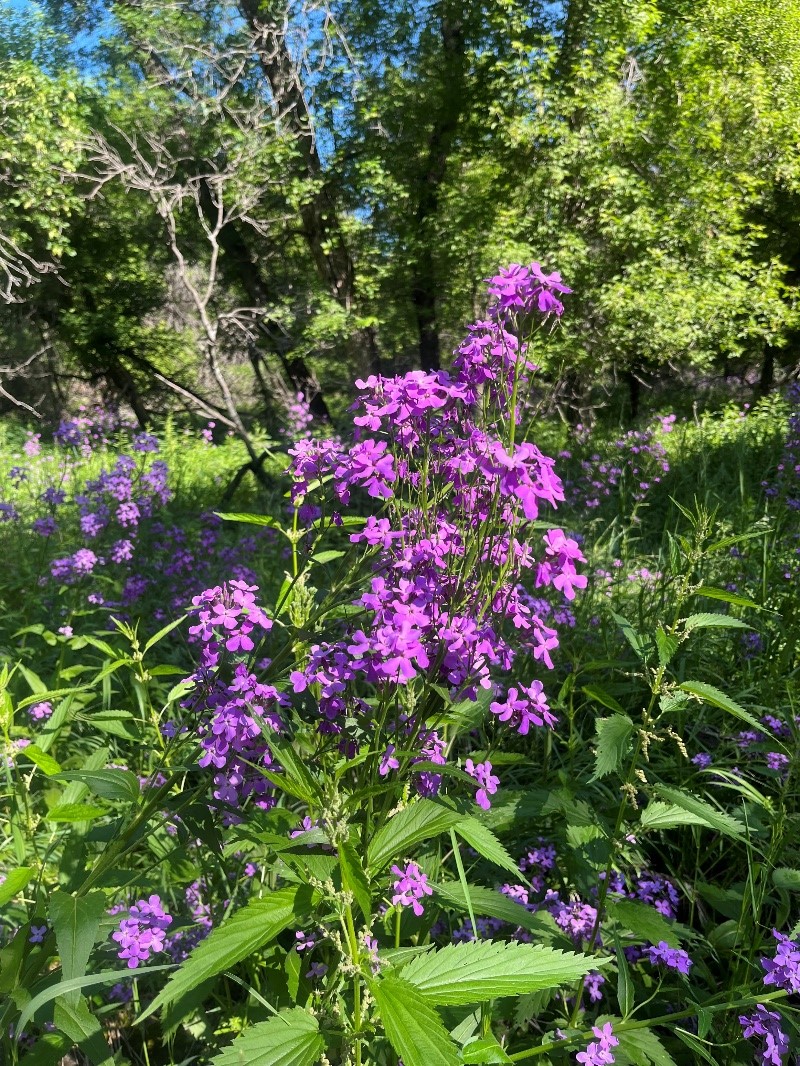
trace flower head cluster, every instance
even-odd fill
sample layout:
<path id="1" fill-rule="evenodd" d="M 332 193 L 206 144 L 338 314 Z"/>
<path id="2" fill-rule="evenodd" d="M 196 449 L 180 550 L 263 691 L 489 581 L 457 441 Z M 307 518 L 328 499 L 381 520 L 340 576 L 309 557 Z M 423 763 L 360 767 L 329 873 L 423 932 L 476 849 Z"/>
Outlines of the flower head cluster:
<path id="1" fill-rule="evenodd" d="M 800 993 L 800 945 L 786 936 L 773 929 L 773 935 L 779 944 L 774 959 L 761 958 L 761 964 L 765 971 L 764 985 L 773 985 L 793 993 Z"/>
<path id="2" fill-rule="evenodd" d="M 165 950 L 166 931 L 174 919 L 164 911 L 160 897 L 154 893 L 146 900 L 141 900 L 130 907 L 128 918 L 123 919 L 118 930 L 112 934 L 112 938 L 121 946 L 117 957 L 127 961 L 128 968 L 136 968 L 142 963 L 146 963 L 152 954 Z"/>
<path id="3" fill-rule="evenodd" d="M 662 419 L 658 423 L 643 430 L 632 430 L 615 441 L 611 453 L 607 455 L 595 453 L 580 462 L 581 473 L 578 479 L 570 485 L 570 500 L 589 508 L 598 508 L 604 498 L 609 498 L 616 492 L 623 494 L 633 505 L 642 502 L 653 486 L 659 484 L 670 468 L 665 447 L 661 439 L 664 433 L 671 431 L 672 423 L 667 423 L 671 429 L 666 429 Z"/>
<path id="4" fill-rule="evenodd" d="M 739 1022 L 745 1039 L 761 1038 L 762 1043 L 758 1053 L 757 1066 L 784 1066 L 785 1056 L 789 1050 L 789 1038 L 781 1029 L 781 1016 L 776 1012 L 770 1011 L 762 1004 L 758 1004 L 752 1014 L 739 1016 Z"/>
<path id="5" fill-rule="evenodd" d="M 645 949 L 650 963 L 654 965 L 661 964 L 668 968 L 677 970 L 681 974 L 688 975 L 692 962 L 686 951 L 679 949 L 672 949 L 665 941 L 661 941 L 656 945 Z"/>
<path id="6" fill-rule="evenodd" d="M 616 1061 L 611 1049 L 619 1044 L 619 1039 L 614 1035 L 611 1022 L 607 1022 L 602 1027 L 594 1026 L 592 1031 L 596 1039 L 590 1043 L 585 1050 L 576 1054 L 576 1061 L 584 1066 L 608 1066 Z"/>
<path id="7" fill-rule="evenodd" d="M 427 880 L 427 876 L 415 862 L 408 862 L 403 870 L 396 865 L 392 865 L 392 872 L 396 878 L 394 882 L 394 894 L 391 901 L 393 905 L 404 907 L 411 906 L 415 915 L 420 917 L 423 913 L 422 901 L 426 895 L 431 896 L 433 891 Z"/>
<path id="8" fill-rule="evenodd" d="M 472 759 L 467 759 L 465 763 L 465 771 L 478 782 L 479 787 L 476 793 L 476 802 L 483 810 L 490 810 L 491 802 L 488 797 L 496 793 L 500 781 L 499 777 L 492 775 L 492 763 L 488 761 L 482 763 L 474 764 Z"/>

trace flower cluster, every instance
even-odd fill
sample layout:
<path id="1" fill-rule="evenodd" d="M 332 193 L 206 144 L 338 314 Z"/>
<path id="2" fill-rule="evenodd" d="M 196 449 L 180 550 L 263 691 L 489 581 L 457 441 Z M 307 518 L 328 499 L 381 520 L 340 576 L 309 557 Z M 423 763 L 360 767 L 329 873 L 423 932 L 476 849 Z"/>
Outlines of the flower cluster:
<path id="1" fill-rule="evenodd" d="M 789 1050 L 789 1038 L 781 1029 L 781 1016 L 776 1012 L 770 1011 L 762 1004 L 758 1004 L 752 1014 L 738 1016 L 745 1040 L 759 1037 L 763 1041 L 758 1053 L 758 1066 L 784 1066 L 784 1057 Z"/>
<path id="2" fill-rule="evenodd" d="M 778 943 L 777 953 L 773 959 L 761 958 L 761 964 L 765 972 L 764 985 L 773 985 L 793 993 L 800 993 L 800 945 L 774 929 L 773 934 Z"/>
<path id="3" fill-rule="evenodd" d="M 586 1050 L 576 1054 L 576 1061 L 586 1066 L 606 1066 L 615 1062 L 615 1057 L 611 1049 L 619 1044 L 619 1039 L 614 1035 L 611 1022 L 607 1022 L 601 1027 L 593 1026 L 592 1031 L 596 1039 L 588 1044 Z"/>
<path id="4" fill-rule="evenodd" d="M 673 949 L 664 941 L 659 941 L 659 943 L 646 949 L 646 953 L 651 964 L 655 965 L 660 964 L 668 968 L 677 970 L 681 974 L 688 975 L 692 962 L 686 951 L 679 949 Z"/>
<path id="5" fill-rule="evenodd" d="M 391 901 L 393 905 L 403 907 L 412 907 L 413 913 L 418 917 L 422 915 L 424 910 L 422 901 L 426 895 L 431 896 L 433 891 L 427 880 L 427 876 L 415 862 L 408 862 L 403 870 L 396 865 L 392 865 L 392 872 L 396 878 L 393 885 L 394 891 Z"/>
<path id="6" fill-rule="evenodd" d="M 146 900 L 141 900 L 130 907 L 127 918 L 122 920 L 118 929 L 111 936 L 120 946 L 117 957 L 127 961 L 128 968 L 135 969 L 142 963 L 146 963 L 152 954 L 165 950 L 166 931 L 174 919 L 164 911 L 160 897 L 154 893 Z"/>
<path id="7" fill-rule="evenodd" d="M 603 500 L 619 492 L 632 506 L 641 503 L 653 486 L 659 484 L 670 468 L 662 437 L 673 430 L 674 415 L 670 418 L 659 418 L 655 424 L 643 430 L 632 430 L 614 441 L 610 454 L 605 455 L 595 452 L 580 461 L 580 476 L 568 485 L 570 502 L 592 509 L 598 508 Z M 564 457 L 572 457 L 568 451 Z"/>
<path id="8" fill-rule="evenodd" d="M 477 790 L 475 799 L 477 804 L 484 810 L 490 810 L 491 802 L 488 797 L 496 793 L 500 781 L 499 777 L 492 775 L 492 763 L 487 760 L 482 763 L 474 764 L 472 759 L 467 759 L 465 763 L 465 771 L 477 781 L 479 786 Z"/>

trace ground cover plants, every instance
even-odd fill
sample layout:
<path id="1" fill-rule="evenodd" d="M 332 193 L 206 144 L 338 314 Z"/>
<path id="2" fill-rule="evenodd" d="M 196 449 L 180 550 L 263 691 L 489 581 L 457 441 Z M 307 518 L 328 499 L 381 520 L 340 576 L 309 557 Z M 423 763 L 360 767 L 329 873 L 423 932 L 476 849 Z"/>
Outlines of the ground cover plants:
<path id="1" fill-rule="evenodd" d="M 539 422 L 536 364 L 569 301 L 569 287 L 536 264 L 507 267 L 489 280 L 486 313 L 457 348 L 449 369 L 356 380 L 350 426 L 312 434 L 299 397 L 285 445 L 274 445 L 272 496 L 243 481 L 233 509 L 218 504 L 241 456 L 209 428 L 185 438 L 173 427 L 143 434 L 101 411 L 61 424 L 52 445 L 36 432 L 8 443 L 0 529 L 4 553 L 0 724 L 3 736 L 1 1018 L 4 1061 L 38 1066 L 66 1059 L 96 1063 L 422 1066 L 522 1062 L 559 1064 L 788 1063 L 800 1044 L 795 996 L 800 990 L 798 811 L 798 393 L 688 421 L 668 411 L 632 431 L 566 430 Z M 198 470 L 211 469 L 203 507 Z"/>

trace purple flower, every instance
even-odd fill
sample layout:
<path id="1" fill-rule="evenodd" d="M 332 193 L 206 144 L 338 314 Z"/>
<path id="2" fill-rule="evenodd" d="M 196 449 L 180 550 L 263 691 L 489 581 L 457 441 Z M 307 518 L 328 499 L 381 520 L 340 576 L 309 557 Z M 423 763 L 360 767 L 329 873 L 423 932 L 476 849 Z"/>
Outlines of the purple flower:
<path id="1" fill-rule="evenodd" d="M 53 713 L 53 708 L 51 702 L 45 701 L 33 705 L 28 708 L 28 715 L 35 721 L 47 720 Z"/>
<path id="2" fill-rule="evenodd" d="M 587 990 L 591 1002 L 599 1002 L 602 998 L 601 986 L 605 983 L 605 979 L 599 972 L 593 971 L 584 976 L 584 986 Z"/>
<path id="3" fill-rule="evenodd" d="M 478 781 L 479 787 L 476 793 L 476 802 L 483 810 L 489 810 L 491 806 L 488 796 L 495 794 L 500 781 L 499 777 L 491 775 L 492 764 L 488 761 L 474 765 L 472 759 L 467 759 L 465 763 L 465 771 Z"/>
<path id="4" fill-rule="evenodd" d="M 761 958 L 761 964 L 765 971 L 764 985 L 773 985 L 794 993 L 800 992 L 800 946 L 786 936 L 773 929 L 773 935 L 778 942 L 778 947 L 774 959 Z"/>
<path id="5" fill-rule="evenodd" d="M 775 752 L 768 752 L 766 755 L 766 762 L 769 769 L 780 772 L 784 771 L 788 766 L 790 760 L 786 754 Z"/>
<path id="6" fill-rule="evenodd" d="M 593 1026 L 592 1031 L 596 1039 L 587 1046 L 586 1050 L 576 1055 L 576 1061 L 586 1066 L 606 1066 L 616 1061 L 611 1049 L 619 1044 L 619 1040 L 614 1035 L 611 1023 L 607 1022 L 601 1027 Z"/>
<path id="7" fill-rule="evenodd" d="M 657 945 L 648 947 L 645 950 L 651 964 L 655 965 L 661 964 L 669 968 L 677 970 L 680 974 L 688 975 L 692 962 L 686 952 L 680 949 L 673 949 L 664 941 L 660 941 Z"/>
<path id="8" fill-rule="evenodd" d="M 690 761 L 701 769 L 704 769 L 710 766 L 712 762 L 711 756 L 707 753 L 700 752 L 693 756 Z"/>
<path id="9" fill-rule="evenodd" d="M 762 1004 L 758 1004 L 752 1014 L 739 1016 L 739 1022 L 742 1027 L 744 1039 L 759 1037 L 763 1039 L 763 1043 L 759 1050 L 759 1057 L 757 1061 L 760 1066 L 784 1066 L 784 1056 L 789 1050 L 789 1038 L 780 1028 L 781 1016 L 776 1012 L 771 1012 Z"/>
<path id="10" fill-rule="evenodd" d="M 55 519 L 51 515 L 36 519 L 32 524 L 32 530 L 42 537 L 50 537 L 56 532 L 57 526 Z"/>
<path id="11" fill-rule="evenodd" d="M 424 910 L 421 901 L 427 895 L 432 895 L 433 889 L 428 883 L 426 874 L 422 872 L 416 863 L 411 862 L 406 864 L 405 870 L 401 870 L 396 864 L 392 866 L 392 873 L 396 875 L 396 879 L 394 883 L 394 894 L 391 901 L 393 905 L 404 907 L 411 906 L 416 917 L 422 916 Z"/>
<path id="12" fill-rule="evenodd" d="M 142 432 L 134 437 L 132 445 L 134 451 L 145 453 L 150 452 L 158 452 L 159 448 L 158 438 L 150 433 Z"/>
<path id="13" fill-rule="evenodd" d="M 29 943 L 36 944 L 42 943 L 48 930 L 48 926 L 46 924 L 41 926 L 32 925 L 30 930 Z"/>
<path id="14" fill-rule="evenodd" d="M 129 917 L 121 921 L 119 929 L 111 936 L 120 946 L 118 957 L 127 961 L 128 968 L 135 968 L 149 960 L 151 954 L 165 950 L 165 940 L 166 930 L 173 921 L 172 917 L 164 911 L 160 897 L 154 893 L 146 900 L 140 900 L 129 909 Z"/>
<path id="15" fill-rule="evenodd" d="M 379 768 L 379 772 L 380 776 L 385 776 L 389 774 L 390 770 L 399 768 L 399 762 L 394 754 L 395 750 L 395 745 L 389 744 L 382 757 Z"/>

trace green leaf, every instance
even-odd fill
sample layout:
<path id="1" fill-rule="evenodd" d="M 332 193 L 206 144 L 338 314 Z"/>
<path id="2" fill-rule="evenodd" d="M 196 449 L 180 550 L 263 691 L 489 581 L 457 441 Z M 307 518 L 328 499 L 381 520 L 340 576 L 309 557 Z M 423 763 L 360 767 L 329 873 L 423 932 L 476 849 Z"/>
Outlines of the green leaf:
<path id="1" fill-rule="evenodd" d="M 63 1033 L 50 1032 L 37 1035 L 35 1046 L 19 1060 L 20 1066 L 59 1066 L 73 1045 L 73 1041 Z"/>
<path id="2" fill-rule="evenodd" d="M 45 820 L 62 823 L 70 823 L 93 820 L 107 814 L 108 810 L 81 803 L 63 803 L 50 809 L 45 816 Z"/>
<path id="3" fill-rule="evenodd" d="M 306 885 L 293 885 L 278 890 L 266 896 L 252 900 L 217 927 L 199 944 L 141 1016 L 140 1021 L 210 977 L 230 968 L 257 951 L 285 929 L 311 913 L 318 895 Z"/>
<path id="4" fill-rule="evenodd" d="M 693 1034 L 674 1025 L 672 1032 L 689 1048 L 701 1059 L 709 1064 L 709 1066 L 718 1066 L 718 1060 L 713 1057 L 700 1039 Z"/>
<path id="5" fill-rule="evenodd" d="M 596 781 L 619 768 L 628 750 L 629 742 L 634 730 L 634 725 L 632 721 L 627 715 L 617 714 L 610 718 L 596 720 L 597 741 L 595 757 L 595 769 L 591 781 Z"/>
<path id="6" fill-rule="evenodd" d="M 286 532 L 281 524 L 275 517 L 268 515 L 262 515 L 246 513 L 223 513 L 215 512 L 216 516 L 225 521 L 242 523 L 260 526 L 265 526 L 279 530 L 281 532 Z"/>
<path id="7" fill-rule="evenodd" d="M 676 1066 L 674 1059 L 668 1053 L 658 1037 L 651 1029 L 643 1028 L 634 1030 L 621 1031 L 617 1034 L 620 1042 L 620 1048 L 624 1051 L 635 1066 Z"/>
<path id="8" fill-rule="evenodd" d="M 769 730 L 751 714 L 719 689 L 712 685 L 697 681 L 691 680 L 679 683 L 678 688 L 695 696 L 705 702 L 726 711 L 746 723 L 752 728 L 771 737 Z"/>
<path id="9" fill-rule="evenodd" d="M 211 1066 L 311 1066 L 318 1062 L 325 1045 L 317 1019 L 303 1008 L 295 1007 L 263 1022 L 258 1023 L 247 1030 L 228 1047 L 212 1060 Z"/>
<path id="10" fill-rule="evenodd" d="M 79 693 L 86 692 L 90 690 L 86 685 L 82 687 L 64 688 L 53 690 L 48 690 L 20 700 L 16 709 L 21 710 L 40 702 L 51 702 L 72 695 Z"/>
<path id="11" fill-rule="evenodd" d="M 86 722 L 92 727 L 102 732 L 128 740 L 142 742 L 142 723 L 129 712 L 121 710 L 108 710 L 106 711 L 94 711 L 90 714 L 78 714 L 79 719 Z"/>
<path id="12" fill-rule="evenodd" d="M 383 825 L 371 842 L 368 852 L 368 870 L 374 873 L 379 871 L 391 861 L 401 858 L 416 844 L 433 838 L 457 824 L 464 816 L 431 800 L 423 798 L 411 804 L 396 814 Z"/>
<path id="13" fill-rule="evenodd" d="M 75 771 L 59 772 L 57 779 L 63 781 L 79 781 L 85 783 L 91 791 L 101 798 L 112 801 L 125 802 L 137 802 L 140 796 L 140 790 L 138 778 L 131 771 L 116 769 L 111 770 Z"/>
<path id="14" fill-rule="evenodd" d="M 145 654 L 168 634 L 183 623 L 188 616 L 184 614 L 169 623 L 163 627 L 146 642 L 142 654 Z"/>
<path id="15" fill-rule="evenodd" d="M 16 894 L 22 890 L 35 874 L 35 869 L 27 867 L 20 867 L 9 872 L 5 880 L 0 886 L 0 905 L 3 905 L 11 900 Z"/>
<path id="16" fill-rule="evenodd" d="M 661 666 L 666 668 L 669 664 L 680 645 L 680 640 L 675 635 L 667 633 L 661 626 L 658 626 L 655 636 L 659 662 Z"/>
<path id="17" fill-rule="evenodd" d="M 677 806 L 654 800 L 642 811 L 640 818 L 640 828 L 644 830 L 651 830 L 666 829 L 684 825 L 700 825 L 711 827 L 709 822 L 699 815 Z"/>
<path id="18" fill-rule="evenodd" d="M 37 744 L 30 744 L 22 750 L 22 754 L 37 766 L 48 777 L 61 772 L 61 766 L 54 758 L 44 751 Z"/>
<path id="19" fill-rule="evenodd" d="M 800 891 L 800 870 L 783 867 L 772 870 L 772 881 L 776 888 L 793 891 Z"/>
<path id="20" fill-rule="evenodd" d="M 331 562 L 344 556 L 345 552 L 341 550 L 325 550 L 316 553 L 311 556 L 311 559 L 318 564 L 323 564 Z"/>
<path id="21" fill-rule="evenodd" d="M 256 721 L 269 744 L 270 750 L 285 772 L 281 775 L 265 774 L 269 779 L 275 781 L 283 788 L 311 805 L 319 805 L 322 795 L 320 785 L 304 761 L 295 750 L 292 743 L 277 734 L 260 716 L 256 716 Z"/>
<path id="22" fill-rule="evenodd" d="M 624 617 L 612 611 L 611 613 L 614 620 L 622 631 L 626 639 L 639 659 L 645 662 L 650 656 L 653 649 L 653 643 L 649 638 L 635 630 L 631 623 Z"/>
<path id="23" fill-rule="evenodd" d="M 51 896 L 47 911 L 55 933 L 61 964 L 63 981 L 67 981 L 84 976 L 90 955 L 98 934 L 101 919 L 105 914 L 105 897 L 103 892 L 97 891 L 78 897 L 59 891 Z M 63 1000 L 76 1007 L 80 998 L 80 991 L 65 994 Z"/>
<path id="24" fill-rule="evenodd" d="M 55 1005 L 53 1019 L 56 1026 L 75 1043 L 79 1046 L 93 1066 L 113 1066 L 114 1058 L 99 1022 L 92 1014 L 85 998 L 77 993 L 78 998 L 73 1001 L 64 997 L 58 999 Z"/>
<path id="25" fill-rule="evenodd" d="M 582 690 L 589 698 L 594 700 L 609 709 L 620 714 L 625 714 L 624 709 L 621 705 L 615 698 L 599 685 L 594 684 L 583 686 Z"/>
<path id="26" fill-rule="evenodd" d="M 736 593 L 711 587 L 702 586 L 696 590 L 696 595 L 702 596 L 722 601 L 733 605 L 753 608 L 758 610 L 759 606 L 755 601 Z"/>
<path id="27" fill-rule="evenodd" d="M 666 787 L 658 784 L 657 790 L 660 795 L 669 802 L 685 810 L 701 819 L 705 825 L 735 839 L 743 839 L 745 828 L 741 822 L 726 813 L 720 811 L 707 802 L 681 790 Z"/>
<path id="28" fill-rule="evenodd" d="M 485 941 L 472 941 L 453 944 L 412 961 L 403 971 L 404 980 L 418 989 L 428 1003 L 451 1006 L 477 1003 L 504 996 L 513 996 L 556 987 L 579 979 L 599 964 L 592 957 L 563 952 L 539 945 Z"/>
<path id="29" fill-rule="evenodd" d="M 353 893 L 356 901 L 365 919 L 369 921 L 371 914 L 371 892 L 368 879 L 353 845 L 348 841 L 343 841 L 339 846 L 339 856 L 342 875 L 343 887 Z"/>
<path id="30" fill-rule="evenodd" d="M 474 1041 L 468 1044 L 463 1048 L 461 1061 L 465 1064 L 474 1064 L 474 1066 L 484 1066 L 484 1064 L 505 1064 L 513 1062 L 494 1036 L 489 1036 Z"/>
<path id="31" fill-rule="evenodd" d="M 456 1047 L 450 1038 L 438 1014 L 415 988 L 404 980 L 396 977 L 388 977 L 372 983 L 371 991 L 378 1007 L 386 1034 L 393 1047 L 406 1066 L 458 1066 L 459 1060 Z"/>
<path id="32" fill-rule="evenodd" d="M 615 932 L 614 937 L 615 952 L 617 963 L 617 998 L 622 1018 L 626 1020 L 632 1012 L 635 1000 L 633 983 L 631 978 L 629 966 L 619 937 Z"/>
<path id="33" fill-rule="evenodd" d="M 520 927 L 530 930 L 541 930 L 541 918 L 501 893 L 491 889 L 473 886 L 469 886 L 469 897 L 474 913 L 481 916 L 493 917 L 506 922 L 515 927 Z M 435 896 L 445 903 L 455 907 L 464 912 L 468 913 L 467 901 L 462 884 L 458 880 L 432 885 Z"/>
<path id="34" fill-rule="evenodd" d="M 608 917 L 627 929 L 638 939 L 656 944 L 663 940 L 672 948 L 678 948 L 681 942 L 673 926 L 651 906 L 641 902 L 630 900 L 613 900 L 609 899 L 606 906 Z"/>
<path id="35" fill-rule="evenodd" d="M 697 613 L 683 619 L 683 626 L 686 633 L 697 629 L 710 628 L 723 628 L 752 629 L 747 623 L 728 615 L 708 613 Z"/>
<path id="36" fill-rule="evenodd" d="M 458 822 L 453 827 L 458 834 L 485 859 L 497 866 L 510 872 L 519 878 L 519 868 L 517 863 L 508 852 L 497 837 L 487 828 L 474 818 L 468 817 Z"/>

